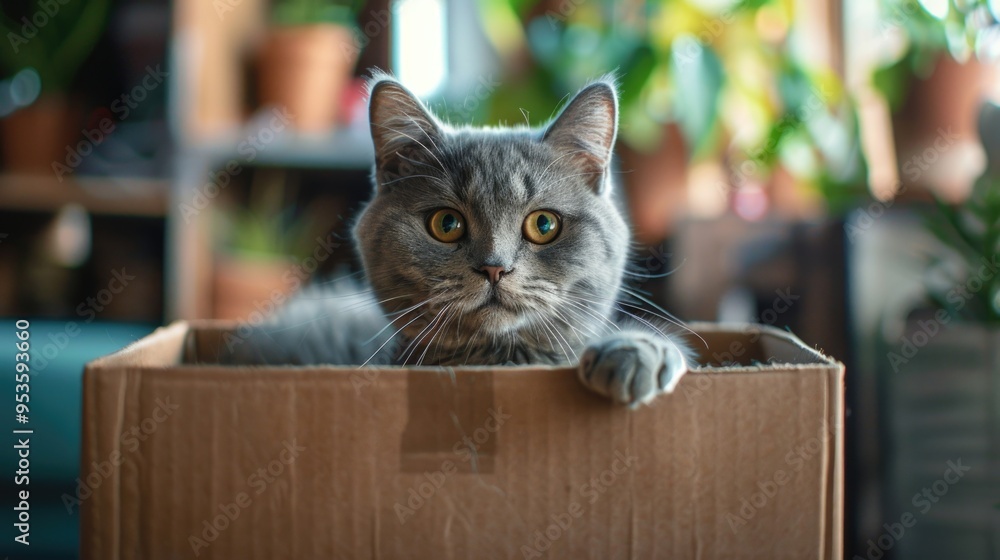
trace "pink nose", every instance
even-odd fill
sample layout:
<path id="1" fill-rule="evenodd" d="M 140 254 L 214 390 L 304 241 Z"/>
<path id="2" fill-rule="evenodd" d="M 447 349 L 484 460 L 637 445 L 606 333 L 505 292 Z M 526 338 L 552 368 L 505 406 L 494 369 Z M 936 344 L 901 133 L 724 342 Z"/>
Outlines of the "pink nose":
<path id="1" fill-rule="evenodd" d="M 503 267 L 499 266 L 481 266 L 480 271 L 485 273 L 489 279 L 491 284 L 495 285 L 499 282 L 501 278 L 507 271 Z"/>

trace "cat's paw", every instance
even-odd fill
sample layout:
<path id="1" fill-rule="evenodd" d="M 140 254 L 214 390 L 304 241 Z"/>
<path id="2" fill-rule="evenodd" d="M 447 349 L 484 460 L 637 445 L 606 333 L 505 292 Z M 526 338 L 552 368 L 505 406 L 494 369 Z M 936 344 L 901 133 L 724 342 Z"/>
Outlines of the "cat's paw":
<path id="1" fill-rule="evenodd" d="M 637 331 L 626 331 L 602 338 L 588 346 L 581 359 L 578 374 L 585 386 L 598 393 L 609 397 L 616 402 L 633 406 L 648 402 L 662 392 L 671 392 L 687 369 L 687 362 L 678 344 L 657 333 Z"/>

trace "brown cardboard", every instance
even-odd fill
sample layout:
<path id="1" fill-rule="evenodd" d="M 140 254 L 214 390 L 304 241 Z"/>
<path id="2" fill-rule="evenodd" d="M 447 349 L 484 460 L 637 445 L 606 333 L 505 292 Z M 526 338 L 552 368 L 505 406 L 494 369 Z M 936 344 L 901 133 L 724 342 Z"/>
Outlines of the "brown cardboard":
<path id="1" fill-rule="evenodd" d="M 81 506 L 81 558 L 96 560 L 132 559 L 429 558 L 480 559 L 503 558 L 838 559 L 842 557 L 843 366 L 807 347 L 785 331 L 761 327 L 694 325 L 710 346 L 703 354 L 717 364 L 688 374 L 675 392 L 633 411 L 585 391 L 570 368 L 402 368 L 368 369 L 320 367 L 235 368 L 192 363 L 213 357 L 227 328 L 223 325 L 174 323 L 118 353 L 88 364 L 85 374 Z M 721 367 L 717 363 L 733 358 L 757 366 Z"/>

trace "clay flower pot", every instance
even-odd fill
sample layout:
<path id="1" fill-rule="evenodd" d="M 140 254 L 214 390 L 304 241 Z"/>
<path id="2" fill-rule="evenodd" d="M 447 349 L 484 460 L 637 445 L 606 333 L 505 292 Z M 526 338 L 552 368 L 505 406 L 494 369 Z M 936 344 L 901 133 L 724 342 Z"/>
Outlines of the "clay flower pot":
<path id="1" fill-rule="evenodd" d="M 65 96 L 54 94 L 43 96 L 30 105 L 20 109 L 0 121 L 0 136 L 2 140 L 4 170 L 14 173 L 53 173 L 53 162 L 64 163 L 67 148 L 74 140 L 74 127 L 76 114 Z"/>
<path id="2" fill-rule="evenodd" d="M 629 195 L 629 209 L 636 241 L 647 246 L 658 244 L 672 233 L 677 217 L 677 209 L 685 207 L 689 166 L 687 161 L 688 153 L 681 131 L 675 123 L 665 125 L 663 139 L 654 152 L 640 152 L 620 142 L 617 149 L 621 159 L 621 179 L 624 183 Z"/>
<path id="3" fill-rule="evenodd" d="M 249 321 L 255 310 L 265 315 L 279 308 L 283 299 L 275 294 L 289 295 L 295 286 L 289 282 L 289 271 L 294 271 L 294 264 L 291 259 L 281 257 L 232 255 L 221 258 L 215 263 L 214 288 L 214 308 L 213 317 L 219 319 Z"/>
<path id="4" fill-rule="evenodd" d="M 261 104 L 286 108 L 291 113 L 295 129 L 308 132 L 322 132 L 334 127 L 337 123 L 341 98 L 350 82 L 358 54 L 351 29 L 333 23 L 298 26 L 276 27 L 269 31 L 259 58 L 259 91 Z"/>

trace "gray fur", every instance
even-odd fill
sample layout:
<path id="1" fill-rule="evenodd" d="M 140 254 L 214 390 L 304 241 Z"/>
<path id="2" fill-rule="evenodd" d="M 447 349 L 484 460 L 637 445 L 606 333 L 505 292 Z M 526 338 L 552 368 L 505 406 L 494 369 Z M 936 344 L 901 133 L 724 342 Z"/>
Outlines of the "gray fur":
<path id="1" fill-rule="evenodd" d="M 686 349 L 646 319 L 626 326 L 615 320 L 629 245 L 629 229 L 613 199 L 610 167 L 617 126 L 617 95 L 612 80 L 600 80 L 584 88 L 548 126 L 541 128 L 455 128 L 440 122 L 398 82 L 381 73 L 370 82 L 370 117 L 376 156 L 374 195 L 355 223 L 353 233 L 371 290 L 362 293 L 354 286 L 314 287 L 297 298 L 237 350 L 231 360 L 246 363 L 325 363 L 351 365 L 382 363 L 437 365 L 580 364 L 580 377 L 586 386 L 619 402 L 635 404 L 672 389 L 687 368 Z M 439 208 L 455 208 L 465 216 L 466 236 L 456 243 L 441 243 L 428 233 L 428 217 Z M 561 215 L 562 229 L 553 243 L 531 244 L 521 232 L 526 215 L 543 208 Z M 501 266 L 507 271 L 494 286 L 479 269 L 483 266 Z"/>

